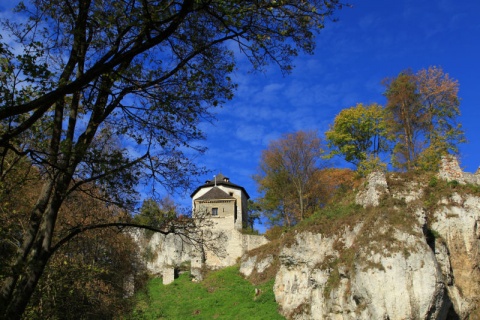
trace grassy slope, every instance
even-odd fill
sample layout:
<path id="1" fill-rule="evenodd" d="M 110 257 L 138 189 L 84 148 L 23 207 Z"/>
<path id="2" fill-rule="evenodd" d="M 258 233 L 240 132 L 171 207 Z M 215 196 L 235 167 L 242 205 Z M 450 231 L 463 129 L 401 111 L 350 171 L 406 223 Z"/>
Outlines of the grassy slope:
<path id="1" fill-rule="evenodd" d="M 296 232 L 308 231 L 328 236 L 364 221 L 364 227 L 354 246 L 342 251 L 342 243 L 336 249 L 341 251 L 341 257 L 329 268 L 337 269 L 339 265 L 350 266 L 359 249 L 365 246 L 370 246 L 375 250 L 375 243 L 382 251 L 386 247 L 395 250 L 407 249 L 390 237 L 392 227 L 411 234 L 415 230 L 411 227 L 418 223 L 415 213 L 411 208 L 423 207 L 428 215 L 436 209 L 441 199 L 449 196 L 453 193 L 480 195 L 480 187 L 470 185 L 462 186 L 455 182 L 441 181 L 434 176 L 419 177 L 406 174 L 395 173 L 388 176 L 390 192 L 394 194 L 404 189 L 408 189 L 408 183 L 416 180 L 424 191 L 423 197 L 408 206 L 404 199 L 399 199 L 388 196 L 383 197 L 379 207 L 365 209 L 355 204 L 355 192 L 345 192 L 332 203 L 291 229 L 277 228 L 279 232 L 268 245 L 253 250 L 250 254 L 259 256 L 258 261 L 270 255 L 278 256 L 279 248 L 294 243 Z M 275 268 L 260 277 L 254 274 L 250 279 L 261 284 L 254 286 L 239 275 L 237 266 L 210 273 L 202 283 L 192 283 L 187 275 L 183 275 L 172 284 L 163 287 L 160 279 L 154 279 L 149 284 L 148 293 L 140 294 L 133 319 L 285 319 L 278 314 L 272 288 Z M 262 290 L 262 294 L 254 299 L 255 286 Z M 376 267 L 367 261 L 367 266 Z M 328 279 L 335 286 L 334 279 Z M 436 231 L 431 230 L 434 237 Z M 264 283 L 265 278 L 271 280 Z M 332 272 L 332 276 L 339 273 Z M 381 228 L 382 225 L 390 228 Z"/>
<path id="2" fill-rule="evenodd" d="M 130 319 L 263 319 L 284 319 L 278 312 L 272 289 L 273 285 L 273 280 L 255 287 L 240 275 L 236 266 L 209 273 L 204 281 L 200 283 L 193 283 L 190 279 L 188 274 L 183 274 L 170 285 L 163 285 L 161 279 L 152 279 L 148 285 L 148 292 L 139 294 L 135 310 Z M 259 288 L 262 293 L 255 298 L 255 288 Z"/>

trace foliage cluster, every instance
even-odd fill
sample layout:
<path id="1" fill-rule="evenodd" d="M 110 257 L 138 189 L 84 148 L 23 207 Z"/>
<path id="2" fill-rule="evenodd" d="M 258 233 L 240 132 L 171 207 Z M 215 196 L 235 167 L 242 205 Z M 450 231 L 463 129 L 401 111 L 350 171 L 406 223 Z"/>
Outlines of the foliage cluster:
<path id="1" fill-rule="evenodd" d="M 310 131 L 299 131 L 292 134 L 288 134 L 277 140 L 270 143 L 268 148 L 262 152 L 258 175 L 253 176 L 262 195 L 257 202 L 259 208 L 267 219 L 270 226 L 283 226 L 290 227 L 312 215 L 315 211 L 329 203 L 336 195 L 353 186 L 353 171 L 346 169 L 329 168 L 323 157 L 324 153 L 324 148 L 321 141 L 316 132 Z"/>
<path id="2" fill-rule="evenodd" d="M 269 144 L 268 148 L 262 152 L 259 170 L 259 174 L 254 177 L 259 186 L 259 191 L 265 194 L 261 200 L 260 205 L 267 214 L 272 225 L 279 224 L 291 226 L 307 217 L 318 205 L 315 198 L 315 182 L 314 175 L 319 169 L 322 152 L 321 142 L 316 133 L 312 131 L 308 132 L 300 131 L 293 134 L 284 135 L 281 139 L 273 141 Z"/>
<path id="3" fill-rule="evenodd" d="M 392 166 L 399 171 L 416 172 L 437 172 L 442 155 L 458 152 L 458 144 L 465 141 L 461 125 L 457 123 L 457 118 L 460 114 L 458 92 L 458 83 L 440 68 L 434 66 L 414 73 L 409 70 L 403 71 L 396 77 L 384 80 L 387 102 L 385 107 L 375 103 L 368 105 L 360 103 L 353 107 L 342 110 L 335 118 L 333 124 L 325 134 L 328 150 L 320 144 L 320 138 L 312 132 L 301 131 L 285 135 L 279 139 L 271 142 L 263 152 L 259 167 L 259 173 L 255 178 L 261 196 L 258 201 L 264 215 L 272 226 L 278 225 L 290 227 L 303 220 L 331 201 L 332 194 L 345 187 L 354 187 L 354 179 L 350 178 L 336 183 L 327 183 L 346 173 L 336 169 L 328 169 L 327 163 L 319 160 L 340 156 L 356 166 L 356 176 L 365 177 L 373 171 L 388 171 L 386 160 L 390 156 Z M 311 161 L 308 166 L 303 160 L 308 157 Z"/>
<path id="4" fill-rule="evenodd" d="M 420 169 L 426 171 L 437 170 L 441 156 L 451 152 L 458 153 L 458 144 L 465 141 L 465 137 L 457 118 L 460 114 L 458 92 L 458 81 L 453 79 L 439 67 L 434 66 L 414 73 L 409 70 L 403 71 L 394 79 L 385 79 L 387 103 L 386 108 L 390 115 L 389 125 L 395 137 L 392 162 L 395 167 L 407 170 Z"/>
<path id="5" fill-rule="evenodd" d="M 384 152 L 388 151 L 389 147 L 388 143 L 392 138 L 389 132 L 387 122 L 387 112 L 383 107 L 375 103 L 367 106 L 360 103 L 353 107 L 342 110 L 335 118 L 333 126 L 325 134 L 327 140 L 332 150 L 329 156 L 338 155 L 343 155 L 345 160 L 358 166 L 361 163 L 371 158 L 376 159 Z"/>
<path id="6" fill-rule="evenodd" d="M 392 153 L 391 163 L 395 168 L 408 171 L 412 170 L 435 171 L 443 154 L 458 152 L 458 144 L 465 141 L 461 125 L 457 123 L 457 118 L 460 114 L 458 92 L 458 82 L 452 78 L 440 68 L 434 66 L 419 71 L 415 74 L 409 70 L 402 71 L 397 77 L 384 80 L 387 102 L 385 108 L 375 103 L 368 106 L 359 104 L 355 107 L 342 110 L 335 119 L 334 123 L 326 134 L 327 141 L 332 149 L 330 156 L 337 155 L 342 155 L 346 161 L 354 163 L 358 167 L 363 161 L 363 175 L 378 168 L 380 155 Z"/>
<path id="7" fill-rule="evenodd" d="M 137 253 L 137 247 L 130 236 L 121 230 L 103 229 L 96 232 L 84 232 L 58 248 L 50 260 L 25 311 L 24 317 L 30 319 L 101 319 L 117 317 L 131 310 L 132 305 L 125 298 L 126 279 L 131 279 L 137 289 L 142 287 L 145 280 L 146 271 Z M 15 257 L 16 250 L 21 242 L 22 229 L 28 225 L 28 218 L 24 213 L 24 208 L 33 204 L 42 182 L 40 172 L 25 161 L 19 161 L 11 169 L 17 174 L 2 176 L 2 188 L 0 188 L 0 201 L 2 205 L 0 212 L 1 251 L 2 259 L 0 270 L 0 280 L 5 279 L 11 271 L 7 266 Z M 64 207 L 60 210 L 54 240 L 58 243 L 70 230 L 82 225 L 110 222 L 126 214 L 117 208 L 109 207 L 102 202 L 82 192 L 76 191 L 67 196 Z M 8 157 L 10 165 L 15 162 L 15 157 Z M 96 192 L 91 188 L 90 193 Z M 15 192 L 10 192 L 14 188 Z"/>
<path id="8" fill-rule="evenodd" d="M 147 225 L 155 227 L 160 229 L 164 227 L 177 218 L 178 209 L 172 198 L 168 197 L 164 197 L 158 201 L 156 201 L 150 198 L 144 200 L 140 209 L 139 213 L 133 216 L 133 221 L 138 224 L 143 225 Z M 149 239 L 155 232 L 151 230 L 145 230 L 145 236 Z"/>

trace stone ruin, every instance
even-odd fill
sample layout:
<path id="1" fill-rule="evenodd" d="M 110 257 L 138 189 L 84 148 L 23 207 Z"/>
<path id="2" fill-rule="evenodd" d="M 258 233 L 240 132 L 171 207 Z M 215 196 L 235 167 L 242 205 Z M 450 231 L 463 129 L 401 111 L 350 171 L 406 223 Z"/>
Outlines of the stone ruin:
<path id="1" fill-rule="evenodd" d="M 475 173 L 464 172 L 460 167 L 458 161 L 456 157 L 451 155 L 442 157 L 440 166 L 439 171 L 439 178 L 443 179 L 447 181 L 456 181 L 461 184 L 475 184 L 480 185 L 480 166 Z"/>

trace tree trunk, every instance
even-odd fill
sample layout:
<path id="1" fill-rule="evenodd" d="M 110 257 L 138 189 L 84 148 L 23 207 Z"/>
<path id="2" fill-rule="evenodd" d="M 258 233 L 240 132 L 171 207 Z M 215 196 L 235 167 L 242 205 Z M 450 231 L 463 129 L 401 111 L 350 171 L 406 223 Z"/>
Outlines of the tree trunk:
<path id="1" fill-rule="evenodd" d="M 25 310 L 39 280 L 42 275 L 52 253 L 51 248 L 53 233 L 59 209 L 63 201 L 69 180 L 67 176 L 63 175 L 56 181 L 47 181 L 44 186 L 30 218 L 29 232 L 25 234 L 23 242 L 17 253 L 17 258 L 12 268 L 12 275 L 6 278 L 2 284 L 0 300 L 0 306 L 2 307 L 0 319 L 20 319 Z"/>

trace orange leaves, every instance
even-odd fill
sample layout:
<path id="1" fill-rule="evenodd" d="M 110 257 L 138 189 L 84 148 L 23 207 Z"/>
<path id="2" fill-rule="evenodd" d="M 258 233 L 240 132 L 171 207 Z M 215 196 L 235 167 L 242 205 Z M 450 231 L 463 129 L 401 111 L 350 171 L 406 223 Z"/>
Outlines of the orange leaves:
<path id="1" fill-rule="evenodd" d="M 316 186 L 317 184 L 316 191 L 317 195 L 322 206 L 330 203 L 335 200 L 338 195 L 348 190 L 350 190 L 356 187 L 359 181 L 355 177 L 355 173 L 353 170 L 340 168 L 325 168 L 327 169 L 318 170 L 315 175 Z"/>
<path id="2" fill-rule="evenodd" d="M 453 79 L 439 67 L 433 66 L 427 69 L 423 69 L 414 74 L 409 70 L 401 72 L 396 78 L 386 81 L 387 110 L 392 114 L 392 131 L 396 136 L 396 143 L 394 149 L 393 162 L 394 166 L 408 170 L 416 169 L 435 170 L 442 155 L 450 152 L 457 153 L 457 145 L 465 141 L 463 130 L 456 120 L 460 114 L 458 92 L 458 81 Z"/>

